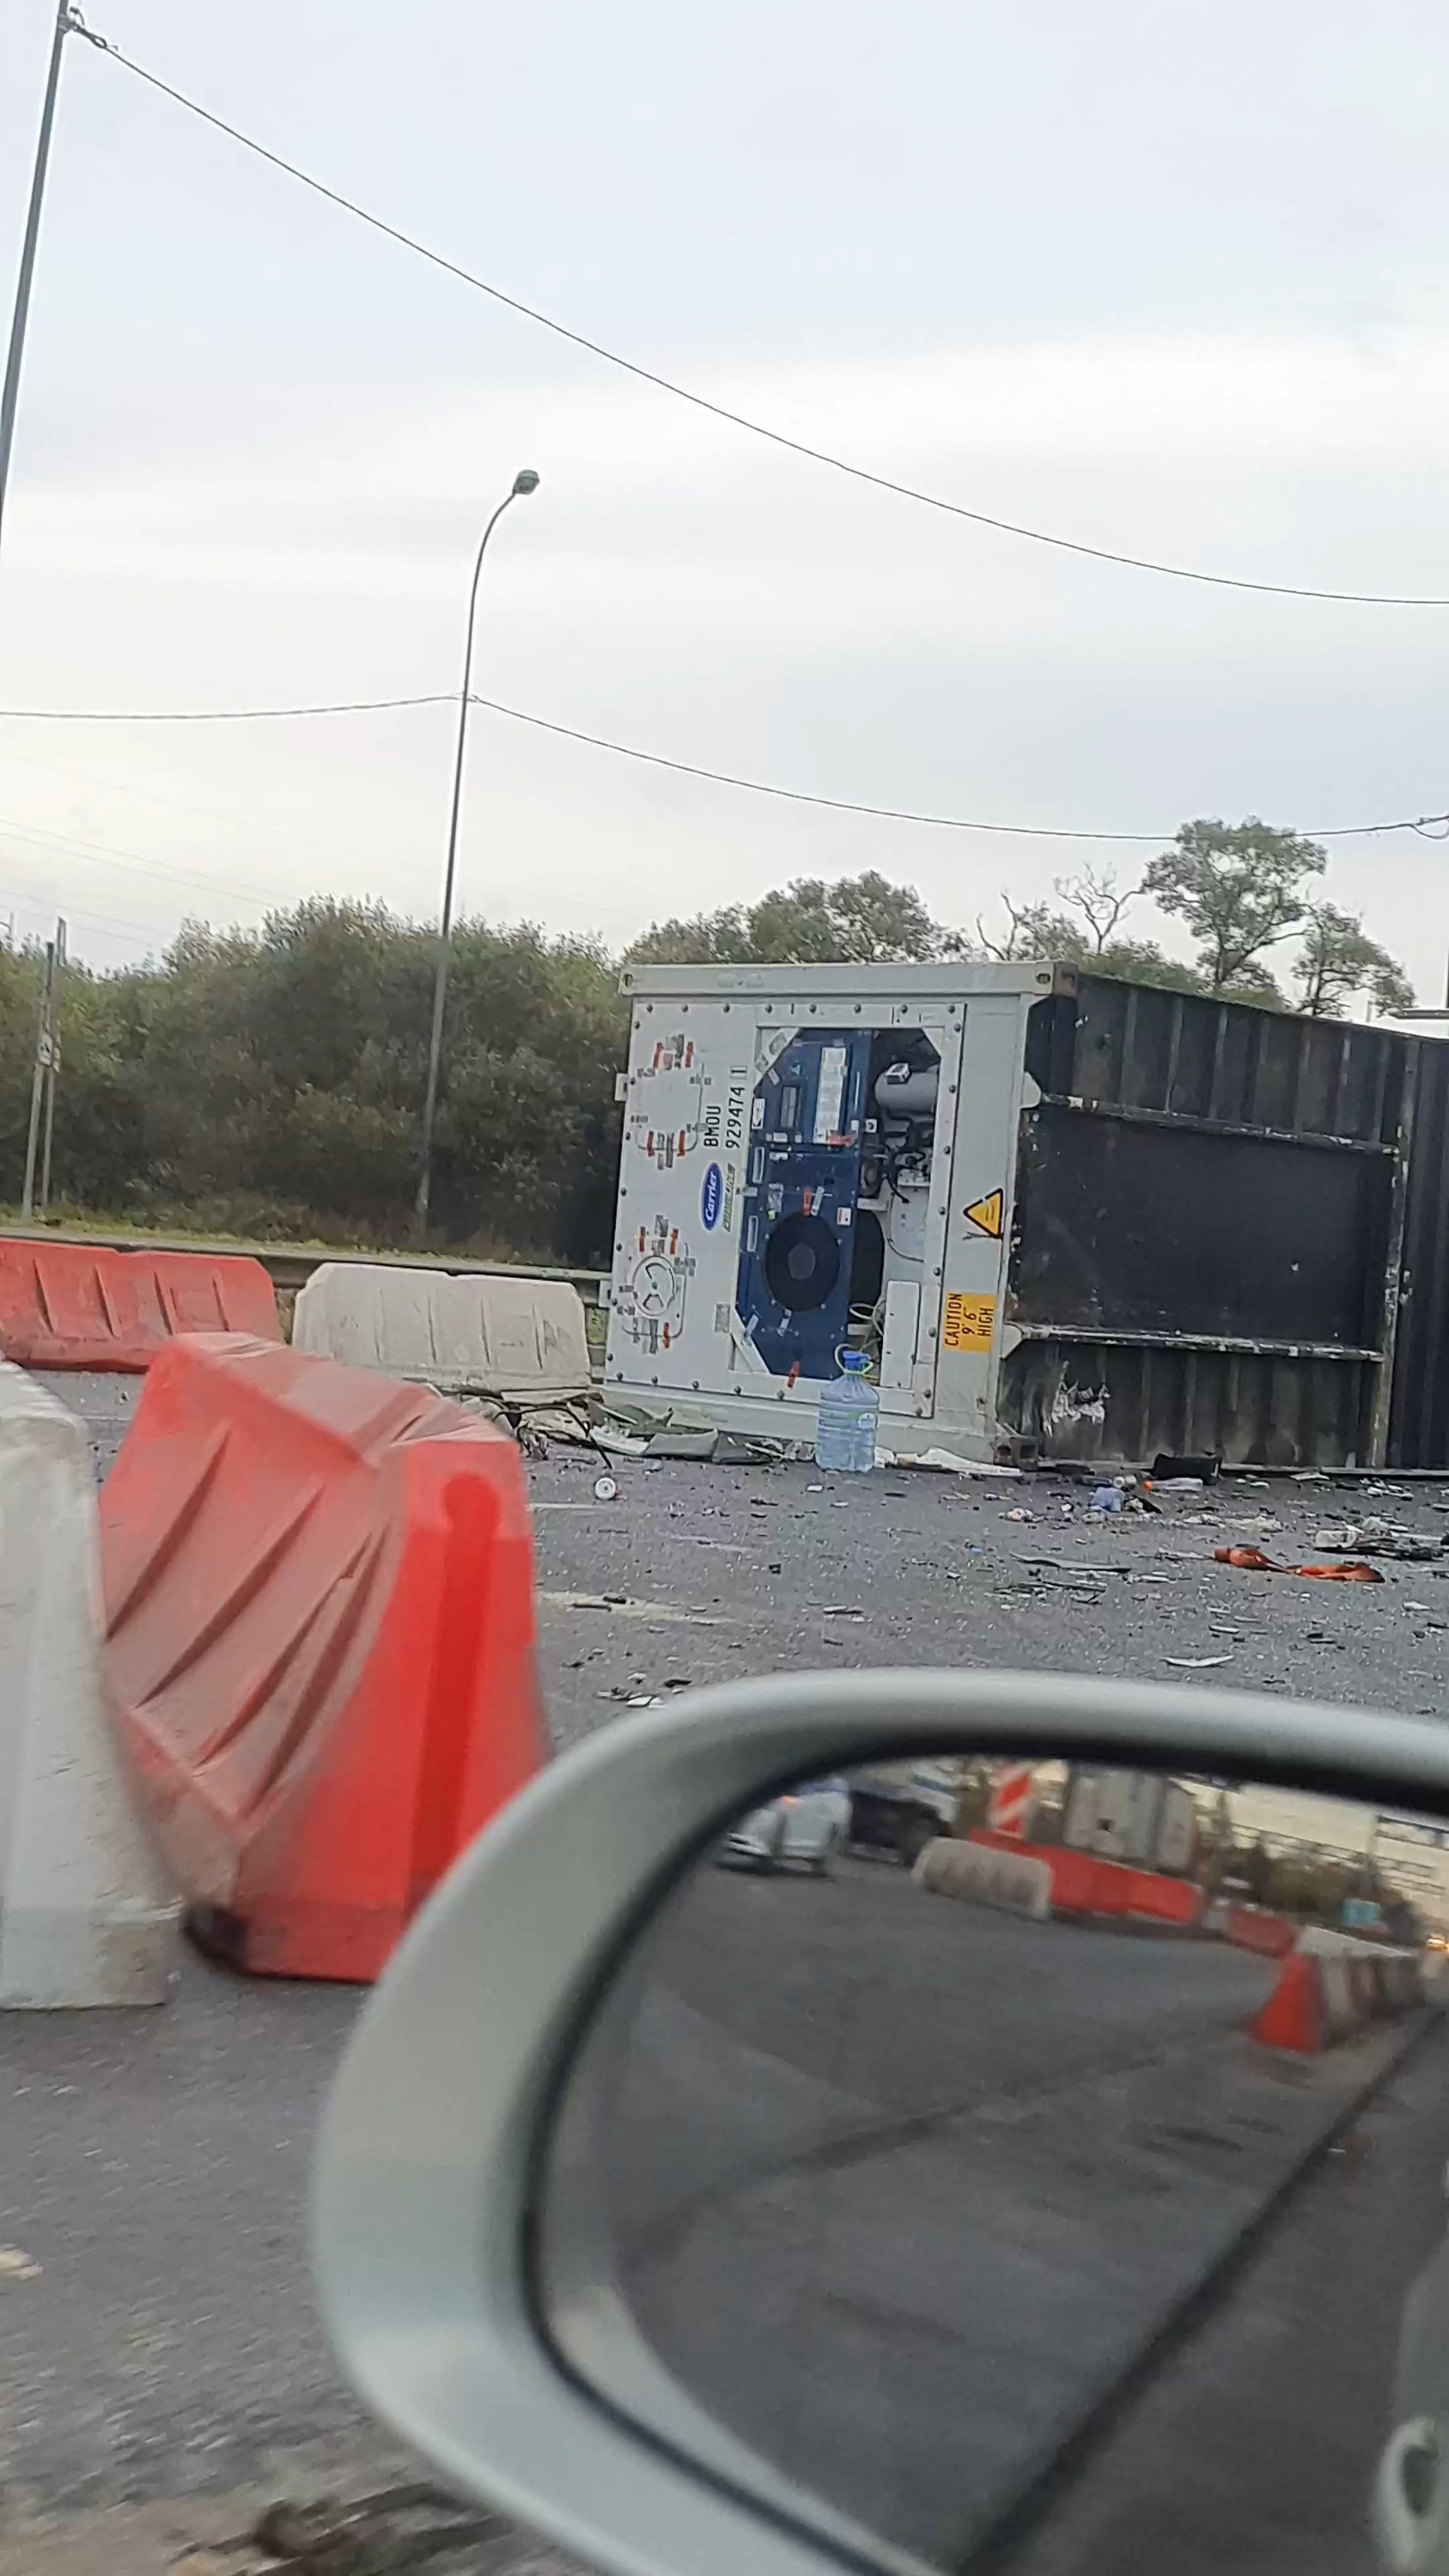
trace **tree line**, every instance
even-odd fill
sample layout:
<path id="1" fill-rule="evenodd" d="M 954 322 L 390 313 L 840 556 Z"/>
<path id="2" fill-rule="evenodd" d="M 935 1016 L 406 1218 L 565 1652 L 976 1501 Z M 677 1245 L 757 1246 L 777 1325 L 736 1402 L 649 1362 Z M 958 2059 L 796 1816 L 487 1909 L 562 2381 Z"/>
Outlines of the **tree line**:
<path id="1" fill-rule="evenodd" d="M 1337 1017 L 1358 1007 L 1389 1014 L 1413 1003 L 1403 972 L 1354 916 L 1321 899 L 1321 847 L 1252 820 L 1189 823 L 1135 886 L 1096 866 L 1059 880 L 1051 903 L 1002 896 L 1001 919 L 966 932 L 935 921 L 916 891 L 871 871 L 835 882 L 801 878 L 751 904 L 656 924 L 617 960 L 595 942 L 465 920 L 455 929 L 433 1191 L 433 1239 L 443 1247 L 584 1264 L 608 1261 L 618 1136 L 614 1081 L 627 1047 L 628 1009 L 617 988 L 621 963 L 886 961 L 1045 955 L 1103 972 Z M 405 1241 L 414 1187 L 436 934 L 375 904 L 316 898 L 270 915 L 259 932 L 188 925 L 162 959 L 101 974 L 72 964 L 61 988 L 53 1206 L 163 1228 L 388 1247 Z M 19 1202 L 42 976 L 40 950 L 0 951 L 0 1199 Z M 1182 925 L 1194 945 L 1187 963 L 1123 925 L 1145 903 Z"/>

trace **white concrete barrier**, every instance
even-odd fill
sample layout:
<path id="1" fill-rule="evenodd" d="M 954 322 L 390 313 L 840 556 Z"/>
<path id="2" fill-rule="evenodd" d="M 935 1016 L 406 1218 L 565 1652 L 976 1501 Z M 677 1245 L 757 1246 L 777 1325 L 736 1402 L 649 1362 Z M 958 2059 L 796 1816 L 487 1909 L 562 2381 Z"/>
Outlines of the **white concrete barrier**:
<path id="1" fill-rule="evenodd" d="M 1252 2025 L 1253 2035 L 1265 2044 L 1310 2054 L 1359 2035 L 1374 2025 L 1436 1998 L 1426 1984 L 1424 1953 L 1366 1940 L 1330 1929 L 1308 1926 L 1300 1931 L 1294 1948 L 1281 1959 L 1276 1987 Z"/>
<path id="2" fill-rule="evenodd" d="M 1051 1872 L 1047 1861 L 1003 1851 L 969 1841 L 940 1836 L 924 1846 L 912 1870 L 917 1884 L 927 1891 L 1004 1910 L 1044 1923 L 1051 1916 Z"/>
<path id="3" fill-rule="evenodd" d="M 1308 1926 L 1298 1936 L 1297 1951 L 1318 1960 L 1325 2013 L 1332 2035 L 1350 2036 L 1370 2023 L 1408 2009 L 1424 2000 L 1422 1953 L 1366 1940 L 1330 1929 Z"/>
<path id="4" fill-rule="evenodd" d="M 83 1425 L 17 1367 L 0 1363 L 0 2007 L 34 2009 L 160 2003 L 168 1994 L 178 1923 L 177 1905 L 132 1804 L 104 1704 L 93 1482 Z"/>
<path id="5" fill-rule="evenodd" d="M 295 1300 L 293 1347 L 455 1393 L 473 1390 L 515 1404 L 552 1405 L 588 1393 L 591 1377 L 583 1302 L 570 1281 L 438 1272 L 399 1265 L 324 1263 L 313 1273 Z"/>

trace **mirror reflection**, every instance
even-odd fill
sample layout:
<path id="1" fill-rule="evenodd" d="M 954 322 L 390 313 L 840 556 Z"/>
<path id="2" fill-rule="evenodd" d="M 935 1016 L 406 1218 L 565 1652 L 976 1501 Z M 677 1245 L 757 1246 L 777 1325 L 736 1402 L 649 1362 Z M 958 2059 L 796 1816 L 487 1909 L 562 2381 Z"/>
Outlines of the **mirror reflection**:
<path id="1" fill-rule="evenodd" d="M 555 2126 L 541 2228 L 540 2295 L 558 2347 L 603 2396 L 723 2476 L 883 2562 L 1067 2576 L 1106 2569 L 1355 2571 L 1436 2566 L 1441 2437 L 1449 2464 L 1449 2255 L 1444 2249 L 1449 2077 L 1439 1986 L 1449 1939 L 1449 1837 L 1442 1823 L 1236 1779 L 1064 1766 L 1002 1756 L 902 1760 L 800 1780 L 729 1822 L 641 1934 L 578 2059 Z"/>

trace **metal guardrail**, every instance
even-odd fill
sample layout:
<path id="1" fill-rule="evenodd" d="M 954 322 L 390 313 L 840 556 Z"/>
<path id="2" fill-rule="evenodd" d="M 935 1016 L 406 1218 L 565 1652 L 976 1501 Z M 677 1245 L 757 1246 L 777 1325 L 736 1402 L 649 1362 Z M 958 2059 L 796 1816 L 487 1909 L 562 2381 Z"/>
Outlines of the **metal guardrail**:
<path id="1" fill-rule="evenodd" d="M 608 1273 L 571 1267 L 410 1254 L 403 1251 L 376 1253 L 341 1248 L 312 1251 L 240 1242 L 146 1233 L 103 1233 L 10 1223 L 0 1225 L 0 1236 L 42 1242 L 56 1242 L 123 1251 L 170 1251 L 204 1256 L 247 1255 L 259 1261 L 278 1290 L 296 1291 L 327 1261 L 360 1266 L 410 1267 L 456 1274 L 562 1279 L 574 1284 L 586 1305 L 598 1306 Z"/>

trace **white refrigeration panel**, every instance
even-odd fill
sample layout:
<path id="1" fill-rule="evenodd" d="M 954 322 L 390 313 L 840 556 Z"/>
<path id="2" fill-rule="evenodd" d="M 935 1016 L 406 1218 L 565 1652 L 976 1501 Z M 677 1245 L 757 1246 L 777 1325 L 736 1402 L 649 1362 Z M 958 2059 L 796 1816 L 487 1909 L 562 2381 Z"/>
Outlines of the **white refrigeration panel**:
<path id="1" fill-rule="evenodd" d="M 956 1448 L 989 1457 L 998 1439 L 993 1393 L 1001 1336 L 1000 1287 L 1010 1219 L 1026 1013 L 1051 970 L 956 965 L 924 967 L 642 968 L 625 977 L 633 1006 L 605 1379 L 611 1390 L 646 1402 L 683 1404 L 720 1425 L 809 1440 L 820 1387 L 836 1374 L 841 1347 L 868 1348 L 880 1394 L 883 1444 L 909 1451 L 950 1436 Z"/>

